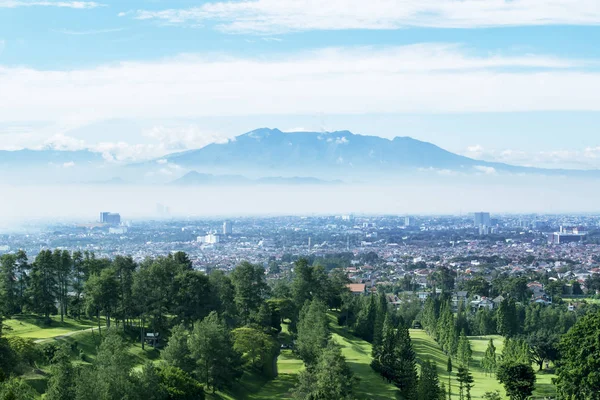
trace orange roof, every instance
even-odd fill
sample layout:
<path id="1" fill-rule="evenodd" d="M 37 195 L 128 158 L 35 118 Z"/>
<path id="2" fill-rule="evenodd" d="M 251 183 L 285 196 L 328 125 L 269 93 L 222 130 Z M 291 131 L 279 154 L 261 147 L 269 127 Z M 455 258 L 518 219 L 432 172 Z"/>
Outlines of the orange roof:
<path id="1" fill-rule="evenodd" d="M 361 293 L 365 292 L 366 286 L 366 284 L 347 284 L 347 286 L 351 292 L 356 293 Z"/>

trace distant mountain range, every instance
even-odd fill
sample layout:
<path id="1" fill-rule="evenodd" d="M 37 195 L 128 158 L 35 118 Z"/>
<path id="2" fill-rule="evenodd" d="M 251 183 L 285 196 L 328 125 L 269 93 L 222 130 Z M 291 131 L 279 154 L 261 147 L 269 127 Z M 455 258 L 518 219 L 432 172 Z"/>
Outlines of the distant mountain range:
<path id="1" fill-rule="evenodd" d="M 446 175 L 457 174 L 528 174 L 576 177 L 600 177 L 600 170 L 575 170 L 530 168 L 477 160 L 449 152 L 433 144 L 406 137 L 396 137 L 392 140 L 379 137 L 354 134 L 348 131 L 326 132 L 283 132 L 277 129 L 260 128 L 239 136 L 225 143 L 208 145 L 202 148 L 168 155 L 160 159 L 127 165 L 107 163 L 101 154 L 86 150 L 78 151 L 38 150 L 0 151 L 0 178 L 8 180 L 40 180 L 61 182 L 118 183 L 171 183 L 176 185 L 241 184 L 315 184 L 344 182 L 368 182 L 373 180 L 442 173 Z"/>
<path id="2" fill-rule="evenodd" d="M 182 177 L 172 182 L 171 185 L 186 186 L 215 185 L 275 185 L 279 184 L 286 185 L 309 185 L 332 184 L 337 184 L 342 183 L 339 181 L 326 181 L 315 178 L 307 177 L 269 177 L 254 179 L 250 179 L 240 175 L 216 175 L 200 173 L 194 171 L 190 171 Z"/>
<path id="3" fill-rule="evenodd" d="M 547 169 L 514 166 L 507 164 L 477 160 L 449 152 L 433 144 L 406 137 L 396 137 L 391 140 L 375 136 L 356 135 L 348 131 L 340 131 L 324 133 L 314 132 L 295 132 L 285 133 L 277 129 L 261 128 L 242 135 L 226 143 L 209 145 L 199 149 L 173 154 L 163 158 L 169 162 L 188 169 L 225 173 L 244 173 L 259 176 L 311 176 L 321 179 L 346 179 L 354 177 L 365 180 L 374 177 L 385 177 L 432 171 L 458 172 L 466 174 L 497 173 L 559 175 L 590 177 L 600 177 L 600 171 Z"/>

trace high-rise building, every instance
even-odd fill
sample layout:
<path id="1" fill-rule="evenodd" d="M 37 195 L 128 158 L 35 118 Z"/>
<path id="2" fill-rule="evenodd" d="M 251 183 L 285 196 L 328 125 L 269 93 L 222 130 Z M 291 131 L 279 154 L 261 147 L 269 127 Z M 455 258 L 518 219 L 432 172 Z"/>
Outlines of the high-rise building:
<path id="1" fill-rule="evenodd" d="M 491 220 L 490 213 L 488 212 L 476 212 L 474 215 L 474 225 L 477 227 L 484 226 L 488 226 L 488 228 L 491 224 Z"/>
<path id="2" fill-rule="evenodd" d="M 412 219 L 411 221 L 411 217 L 407 216 L 405 217 L 404 226 L 406 226 L 407 227 L 411 225 Z"/>
<path id="3" fill-rule="evenodd" d="M 106 212 L 101 212 L 100 215 L 100 222 L 104 224 L 113 225 L 120 225 L 121 221 L 121 219 L 120 214 L 116 213 Z"/>
<path id="4" fill-rule="evenodd" d="M 232 233 L 232 223 L 229 221 L 225 221 L 223 224 L 223 235 L 231 235 Z"/>

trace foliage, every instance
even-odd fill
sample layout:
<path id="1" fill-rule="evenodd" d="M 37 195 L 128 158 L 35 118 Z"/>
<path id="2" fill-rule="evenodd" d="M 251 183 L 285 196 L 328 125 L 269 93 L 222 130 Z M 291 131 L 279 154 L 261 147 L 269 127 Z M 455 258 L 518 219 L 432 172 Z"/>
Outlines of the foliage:
<path id="1" fill-rule="evenodd" d="M 188 345 L 189 333 L 183 325 L 178 325 L 173 328 L 167 345 L 161 353 L 163 360 L 170 366 L 175 367 L 187 372 L 192 372 L 194 369 L 194 363 L 190 356 L 190 350 Z"/>
<path id="2" fill-rule="evenodd" d="M 195 371 L 199 380 L 205 384 L 205 387 L 215 390 L 221 390 L 233 386 L 242 375 L 240 354 L 234 350 L 231 334 L 224 321 L 213 311 L 205 318 L 201 322 L 196 324 L 189 340 L 189 347 L 191 351 L 191 355 L 195 362 Z"/>
<path id="3" fill-rule="evenodd" d="M 525 400 L 531 396 L 535 387 L 536 376 L 530 364 L 516 363 L 518 362 L 511 361 L 500 364 L 497 371 L 497 378 L 504 386 L 507 394 L 511 400 Z"/>
<path id="4" fill-rule="evenodd" d="M 421 365 L 421 373 L 419 378 L 418 387 L 417 391 L 419 400 L 439 400 L 441 392 L 437 370 L 436 364 L 428 360 Z"/>
<path id="5" fill-rule="evenodd" d="M 600 330 L 600 313 L 589 314 L 579 320 L 571 330 L 561 338 L 559 349 L 561 358 L 558 364 L 556 384 L 559 399 L 569 400 L 573 398 L 596 400 L 600 399 L 600 355 L 600 346 L 598 334 Z"/>
<path id="6" fill-rule="evenodd" d="M 329 340 L 330 334 L 328 326 L 328 322 L 326 305 L 318 300 L 314 300 L 305 304 L 300 313 L 297 329 L 296 352 L 309 368 L 317 363 L 319 355 L 326 346 Z"/>
<path id="7" fill-rule="evenodd" d="M 355 382 L 352 372 L 346 363 L 345 357 L 342 354 L 339 346 L 330 342 L 319 357 L 318 361 L 315 366 L 300 373 L 297 386 L 294 393 L 295 398 L 302 399 L 327 400 L 349 400 L 354 398 L 353 394 Z"/>

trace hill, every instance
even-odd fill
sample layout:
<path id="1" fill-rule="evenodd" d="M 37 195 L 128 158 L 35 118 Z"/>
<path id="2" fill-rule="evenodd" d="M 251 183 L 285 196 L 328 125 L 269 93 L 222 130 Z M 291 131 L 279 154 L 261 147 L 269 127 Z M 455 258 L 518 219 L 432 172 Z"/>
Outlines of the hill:
<path id="1" fill-rule="evenodd" d="M 240 175 L 217 175 L 201 173 L 194 171 L 190 171 L 180 178 L 172 182 L 171 185 L 184 186 L 218 185 L 222 186 L 231 185 L 275 185 L 314 185 L 330 183 L 340 183 L 339 181 L 333 182 L 327 182 L 316 178 L 308 177 L 266 177 L 255 179 L 250 179 Z"/>

